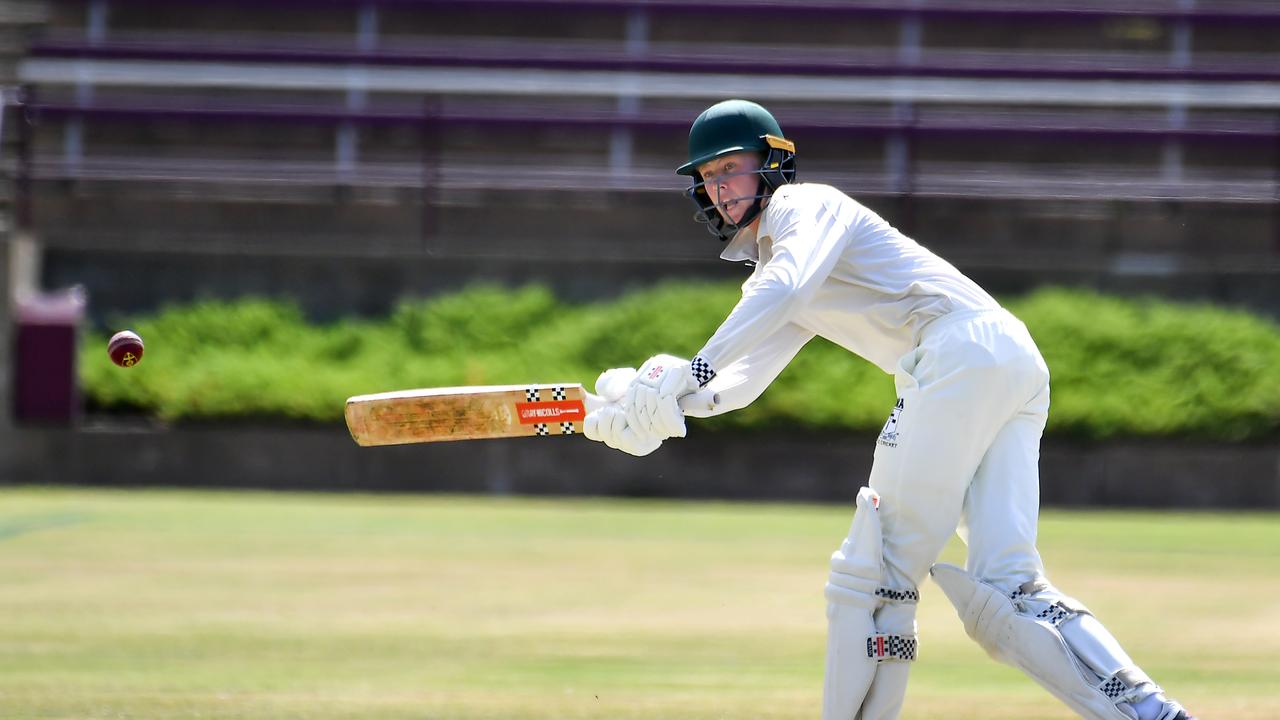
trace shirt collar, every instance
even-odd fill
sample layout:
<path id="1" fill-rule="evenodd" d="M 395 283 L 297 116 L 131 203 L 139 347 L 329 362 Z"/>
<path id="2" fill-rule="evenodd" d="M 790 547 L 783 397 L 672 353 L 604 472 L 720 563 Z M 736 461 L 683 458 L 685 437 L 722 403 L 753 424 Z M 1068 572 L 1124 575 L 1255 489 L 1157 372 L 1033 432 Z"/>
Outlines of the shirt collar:
<path id="1" fill-rule="evenodd" d="M 722 259 L 734 262 L 748 262 L 757 263 L 759 259 L 759 249 L 757 241 L 757 230 L 760 223 L 756 222 L 738 231 L 728 243 L 720 255 Z"/>

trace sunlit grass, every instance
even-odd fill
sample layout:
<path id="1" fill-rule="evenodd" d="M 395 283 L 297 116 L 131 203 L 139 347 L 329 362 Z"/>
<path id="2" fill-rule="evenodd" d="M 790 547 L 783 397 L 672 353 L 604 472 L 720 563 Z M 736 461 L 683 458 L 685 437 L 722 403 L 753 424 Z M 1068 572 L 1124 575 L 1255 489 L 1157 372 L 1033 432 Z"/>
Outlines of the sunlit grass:
<path id="1" fill-rule="evenodd" d="M 155 491 L 103 491 L 22 488 L 0 491 L 0 718 L 512 718 L 816 718 L 820 711 L 826 558 L 847 530 L 849 509 L 833 506 Z M 1055 583 L 1093 608 L 1144 668 L 1202 716 L 1254 720 L 1280 716 L 1274 669 L 1280 662 L 1280 521 L 1275 514 L 1048 512 L 1042 523 L 1042 548 Z M 990 661 L 966 636 L 940 592 L 927 582 L 920 610 L 922 657 L 916 664 L 904 718 L 1072 718 L 1071 714 L 1019 673 Z M 945 556 L 959 561 L 963 549 L 953 545 Z"/>

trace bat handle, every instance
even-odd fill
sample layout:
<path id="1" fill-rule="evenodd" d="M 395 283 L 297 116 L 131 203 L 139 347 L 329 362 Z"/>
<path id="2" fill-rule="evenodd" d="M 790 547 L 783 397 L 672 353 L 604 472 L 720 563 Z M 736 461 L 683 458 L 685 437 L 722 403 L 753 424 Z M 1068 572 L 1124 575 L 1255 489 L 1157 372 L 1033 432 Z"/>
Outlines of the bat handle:
<path id="1" fill-rule="evenodd" d="M 719 394 L 706 388 L 679 398 L 678 403 L 682 411 L 691 416 L 701 416 L 713 412 L 720 401 Z M 585 410 L 589 413 L 604 407 L 610 403 L 602 397 L 588 392 L 584 390 L 583 394 Z"/>
<path id="2" fill-rule="evenodd" d="M 702 389 L 678 399 L 678 403 L 682 411 L 687 415 L 701 416 L 701 414 L 713 412 L 720 401 L 719 394 L 709 389 Z"/>

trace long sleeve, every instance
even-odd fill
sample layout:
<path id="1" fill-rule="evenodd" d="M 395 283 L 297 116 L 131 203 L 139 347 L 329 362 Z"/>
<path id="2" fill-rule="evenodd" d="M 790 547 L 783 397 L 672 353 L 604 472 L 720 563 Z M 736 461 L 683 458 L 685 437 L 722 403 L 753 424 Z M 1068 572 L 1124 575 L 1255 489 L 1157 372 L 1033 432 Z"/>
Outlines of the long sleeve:
<path id="1" fill-rule="evenodd" d="M 807 342 L 814 336 L 813 332 L 792 323 L 787 323 L 741 358 L 729 365 L 705 386 L 719 395 L 719 402 L 714 410 L 708 411 L 698 410 L 685 413 L 692 417 L 709 417 L 745 407 L 755 401 L 781 372 Z"/>
<path id="2" fill-rule="evenodd" d="M 751 349 L 786 325 L 797 309 L 810 300 L 836 265 L 848 242 L 849 227 L 822 202 L 797 203 L 791 196 L 781 195 L 774 198 L 761 225 L 767 220 L 772 253 L 745 287 L 742 298 L 697 356 L 702 374 L 699 379 L 703 384 L 747 355 Z"/>

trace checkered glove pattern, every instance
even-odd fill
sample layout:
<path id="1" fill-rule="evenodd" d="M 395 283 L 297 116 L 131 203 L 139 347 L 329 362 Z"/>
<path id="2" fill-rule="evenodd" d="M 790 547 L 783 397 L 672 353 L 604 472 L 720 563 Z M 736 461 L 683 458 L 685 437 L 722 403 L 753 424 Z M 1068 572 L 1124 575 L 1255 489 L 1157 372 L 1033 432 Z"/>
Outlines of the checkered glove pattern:
<path id="1" fill-rule="evenodd" d="M 689 365 L 694 378 L 699 387 L 704 387 L 716 376 L 716 372 L 707 361 L 700 356 L 695 356 Z"/>

